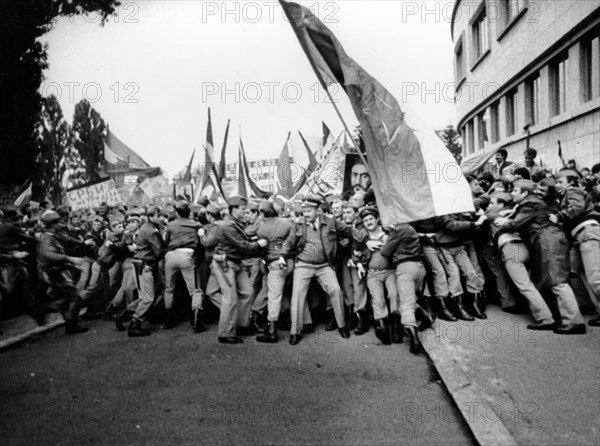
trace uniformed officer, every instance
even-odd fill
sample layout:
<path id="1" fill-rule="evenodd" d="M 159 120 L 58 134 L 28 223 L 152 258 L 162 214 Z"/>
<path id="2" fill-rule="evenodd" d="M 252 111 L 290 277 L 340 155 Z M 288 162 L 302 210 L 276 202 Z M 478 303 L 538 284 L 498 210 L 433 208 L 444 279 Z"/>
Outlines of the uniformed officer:
<path id="1" fill-rule="evenodd" d="M 53 300 L 39 310 L 36 319 L 41 326 L 44 322 L 44 316 L 47 311 L 60 310 L 66 320 L 65 333 L 72 334 L 87 332 L 88 328 L 79 325 L 79 312 L 81 305 L 81 299 L 73 280 L 72 273 L 80 259 L 67 256 L 65 248 L 62 243 L 63 236 L 61 232 L 67 230 L 58 213 L 50 210 L 43 213 L 41 219 L 47 229 L 42 237 L 39 249 L 39 264 L 44 280 L 49 286 L 49 294 Z"/>
<path id="2" fill-rule="evenodd" d="M 410 351 L 416 354 L 423 350 L 418 336 L 415 312 L 417 305 L 417 296 L 421 291 L 425 276 L 425 268 L 423 262 L 424 255 L 419 236 L 415 229 L 407 223 L 402 223 L 394 227 L 380 252 L 382 256 L 387 257 L 392 261 L 396 271 L 396 282 L 399 299 L 399 306 L 402 326 L 410 341 Z"/>
<path id="3" fill-rule="evenodd" d="M 279 262 L 282 267 L 287 266 L 287 259 L 296 258 L 293 282 L 291 309 L 292 322 L 289 343 L 296 346 L 302 339 L 301 331 L 303 326 L 303 313 L 307 293 L 312 279 L 316 278 L 319 284 L 330 297 L 340 334 L 344 338 L 349 338 L 349 332 L 345 322 L 343 295 L 333 268 L 337 252 L 338 237 L 351 237 L 351 228 L 343 223 L 331 218 L 318 214 L 318 209 L 321 203 L 320 196 L 308 196 L 302 204 L 303 219 L 297 221 L 293 230 L 283 244 L 282 253 Z"/>
<path id="4" fill-rule="evenodd" d="M 222 301 L 220 310 L 218 342 L 228 344 L 243 343 L 242 339 L 236 336 L 236 324 L 238 320 L 238 304 L 239 300 L 238 289 L 241 283 L 241 274 L 246 274 L 241 265 L 242 259 L 258 255 L 261 249 L 267 246 L 267 241 L 263 239 L 253 242 L 249 241 L 244 231 L 243 220 L 247 199 L 235 196 L 228 199 L 230 218 L 219 225 L 218 238 L 213 257 L 213 266 L 212 271 L 216 278 L 222 293 Z"/>
<path id="5" fill-rule="evenodd" d="M 281 309 L 281 303 L 286 282 L 293 270 L 293 260 L 288 258 L 286 266 L 280 265 L 279 258 L 282 254 L 282 247 L 284 242 L 294 228 L 294 224 L 288 219 L 278 217 L 275 209 L 272 203 L 268 202 L 264 202 L 260 204 L 260 210 L 262 219 L 262 223 L 258 228 L 256 234 L 259 238 L 265 239 L 269 242 L 266 249 L 265 258 L 268 272 L 266 277 L 267 285 L 267 293 L 268 327 L 265 333 L 256 338 L 257 342 L 274 343 L 278 341 L 277 334 L 277 325 Z"/>
<path id="6" fill-rule="evenodd" d="M 148 312 L 154 302 L 155 294 L 155 280 L 158 274 L 158 262 L 165 256 L 165 246 L 164 241 L 160 233 L 160 227 L 161 213 L 160 208 L 156 206 L 152 206 L 147 210 L 148 221 L 141 226 L 139 231 L 135 240 L 135 251 L 134 258 L 136 262 L 135 266 L 139 279 L 140 288 L 139 293 L 139 297 L 129 308 L 135 310 L 129 327 L 128 334 L 131 337 L 150 336 L 150 331 L 142 327 L 142 322 L 146 320 Z"/>
<path id="7" fill-rule="evenodd" d="M 186 201 L 178 201 L 175 208 L 178 218 L 170 222 L 167 226 L 165 234 L 165 243 L 167 251 L 165 258 L 165 276 L 166 282 L 165 287 L 164 300 L 167 316 L 165 328 L 169 329 L 177 326 L 173 312 L 174 291 L 176 283 L 177 273 L 181 272 L 192 300 L 192 325 L 194 332 L 199 333 L 206 331 L 202 318 L 203 300 L 203 294 L 199 284 L 196 272 L 195 257 L 199 242 L 198 231 L 201 227 L 200 223 L 190 218 L 191 209 Z"/>

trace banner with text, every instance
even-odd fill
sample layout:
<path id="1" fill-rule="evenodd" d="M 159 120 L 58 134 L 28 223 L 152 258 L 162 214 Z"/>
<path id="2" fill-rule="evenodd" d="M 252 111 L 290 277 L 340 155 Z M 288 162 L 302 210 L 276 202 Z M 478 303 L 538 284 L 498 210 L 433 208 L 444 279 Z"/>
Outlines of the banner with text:
<path id="1" fill-rule="evenodd" d="M 114 182 L 111 178 L 104 181 L 75 188 L 65 192 L 69 203 L 73 210 L 99 207 L 102 203 L 106 203 L 109 206 L 114 206 L 120 204 L 124 204 Z"/>

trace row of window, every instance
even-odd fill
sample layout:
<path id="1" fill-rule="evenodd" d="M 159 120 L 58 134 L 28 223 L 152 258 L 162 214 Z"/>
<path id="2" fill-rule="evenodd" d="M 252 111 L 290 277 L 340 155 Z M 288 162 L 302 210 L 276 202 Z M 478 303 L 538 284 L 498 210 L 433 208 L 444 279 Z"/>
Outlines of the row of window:
<path id="1" fill-rule="evenodd" d="M 524 82 L 521 88 L 518 86 L 506 93 L 504 97 L 491 104 L 488 108 L 466 123 L 462 129 L 466 156 L 484 148 L 487 142 L 494 144 L 504 138 L 508 138 L 518 133 L 524 127 L 528 125 L 532 127 L 540 123 L 541 112 L 548 112 L 547 117 L 552 118 L 568 111 L 567 106 L 577 106 L 600 97 L 600 39 L 596 33 L 579 41 L 579 51 L 577 55 L 580 68 L 576 79 L 569 79 L 569 74 L 573 73 L 569 64 L 577 62 L 569 59 L 567 51 L 553 59 L 547 66 L 547 73 L 541 78 L 541 70 L 534 73 Z M 579 98 L 570 96 L 567 101 L 567 86 L 573 83 L 579 84 Z M 542 78 L 547 82 L 547 89 L 542 89 Z"/>
<path id="2" fill-rule="evenodd" d="M 529 0 L 499 0 L 493 4 L 494 8 L 493 12 L 487 10 L 486 0 L 483 0 L 481 4 L 473 16 L 470 22 L 470 26 L 471 64 L 473 66 L 491 49 L 490 28 L 490 19 L 497 23 L 497 30 L 500 35 L 516 20 L 527 7 Z M 462 35 L 458 40 L 455 49 L 455 74 L 456 82 L 459 83 L 466 77 L 466 66 L 465 43 Z"/>

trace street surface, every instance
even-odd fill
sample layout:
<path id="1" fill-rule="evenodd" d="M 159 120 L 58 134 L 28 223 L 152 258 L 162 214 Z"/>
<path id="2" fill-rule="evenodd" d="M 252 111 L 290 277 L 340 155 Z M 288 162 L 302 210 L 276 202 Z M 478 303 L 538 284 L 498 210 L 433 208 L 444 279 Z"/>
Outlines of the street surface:
<path id="1" fill-rule="evenodd" d="M 273 345 L 261 344 L 246 336 L 244 345 L 218 345 L 215 325 L 206 333 L 193 335 L 185 322 L 169 332 L 153 325 L 153 335 L 147 338 L 132 339 L 117 331 L 110 322 L 93 321 L 90 333 L 66 337 L 62 328 L 0 353 L 0 443 L 4 445 L 167 445 L 305 445 L 385 445 L 418 444 L 474 445 L 474 439 L 426 355 L 415 356 L 409 353 L 407 344 L 382 346 L 372 330 L 365 335 L 344 340 L 335 332 L 329 333 L 320 328 L 293 348 L 287 342 L 288 332 L 280 332 L 280 343 Z"/>

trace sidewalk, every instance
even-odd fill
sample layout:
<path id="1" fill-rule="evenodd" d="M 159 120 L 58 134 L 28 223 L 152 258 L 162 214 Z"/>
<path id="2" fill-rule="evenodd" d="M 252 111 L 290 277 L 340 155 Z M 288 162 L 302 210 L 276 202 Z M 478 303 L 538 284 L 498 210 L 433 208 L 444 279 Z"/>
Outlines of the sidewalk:
<path id="1" fill-rule="evenodd" d="M 546 332 L 526 330 L 526 326 L 530 321 L 529 315 L 513 315 L 502 312 L 498 306 L 492 306 L 487 311 L 488 319 L 471 322 L 437 322 L 434 330 L 428 330 L 421 335 L 425 348 L 449 391 L 480 444 L 518 445 L 600 445 L 600 328 L 587 326 L 587 335 L 567 336 Z"/>
<path id="2" fill-rule="evenodd" d="M 12 319 L 0 321 L 0 329 L 4 332 L 0 336 L 0 351 L 5 349 L 33 336 L 39 334 L 49 331 L 64 324 L 64 320 L 60 314 L 56 313 L 48 313 L 45 326 L 38 326 L 34 320 L 29 316 L 25 315 Z"/>

